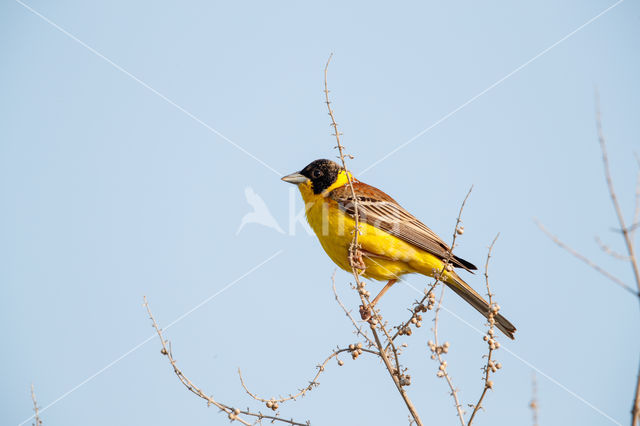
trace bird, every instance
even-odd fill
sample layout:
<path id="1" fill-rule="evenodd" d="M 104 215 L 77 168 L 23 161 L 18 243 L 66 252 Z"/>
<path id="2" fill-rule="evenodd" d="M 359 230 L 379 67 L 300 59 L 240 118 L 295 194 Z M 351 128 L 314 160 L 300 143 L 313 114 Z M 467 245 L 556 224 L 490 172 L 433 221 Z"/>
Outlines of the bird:
<path id="1" fill-rule="evenodd" d="M 449 246 L 435 233 L 383 191 L 358 180 L 342 166 L 331 160 L 321 159 L 312 162 L 301 170 L 280 178 L 286 182 L 297 185 L 305 204 L 306 218 L 326 253 L 337 266 L 351 272 L 350 249 L 356 224 L 355 217 L 357 208 L 359 231 L 358 237 L 359 249 L 354 264 L 364 278 L 388 282 L 369 305 L 374 306 L 388 289 L 406 274 L 416 273 L 432 277 L 440 276 L 440 280 L 480 313 L 488 319 L 491 308 L 490 304 L 460 277 L 452 268 L 458 268 L 472 273 L 478 268 L 470 262 L 452 254 Z M 516 327 L 500 313 L 494 313 L 495 326 L 513 340 Z"/>

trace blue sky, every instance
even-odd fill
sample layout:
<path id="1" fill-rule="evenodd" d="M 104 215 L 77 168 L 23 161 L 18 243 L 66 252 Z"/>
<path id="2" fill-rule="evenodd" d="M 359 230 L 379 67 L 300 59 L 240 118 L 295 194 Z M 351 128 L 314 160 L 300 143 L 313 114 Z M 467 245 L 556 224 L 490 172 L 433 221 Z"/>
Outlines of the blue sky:
<path id="1" fill-rule="evenodd" d="M 594 87 L 598 88 L 615 183 L 628 219 L 632 212 L 640 123 L 640 31 L 638 2 L 586 1 L 407 3 L 396 5 L 366 2 L 278 3 L 9 1 L 0 2 L 0 93 L 0 254 L 0 321 L 3 338 L 2 424 L 21 424 L 31 417 L 30 383 L 35 385 L 45 424 L 226 424 L 228 420 L 183 389 L 162 355 L 141 303 L 145 294 L 161 326 L 176 322 L 166 331 L 180 366 L 189 377 L 219 399 L 232 405 L 257 407 L 241 389 L 235 370 L 240 366 L 252 390 L 266 396 L 286 394 L 304 386 L 333 347 L 355 342 L 351 327 L 333 298 L 330 278 L 334 268 L 317 241 L 289 217 L 303 206 L 293 187 L 278 180 L 314 159 L 336 156 L 323 100 L 323 64 L 333 51 L 329 88 L 355 176 L 384 190 L 448 241 L 462 200 L 471 184 L 475 187 L 464 213 L 465 232 L 456 250 L 459 256 L 483 265 L 489 243 L 500 232 L 491 265 L 491 283 L 503 311 L 519 329 L 515 342 L 504 342 L 496 356 L 503 365 L 476 424 L 530 424 L 531 375 L 537 369 L 541 424 L 627 424 L 640 349 L 637 300 L 553 245 L 534 225 L 534 218 L 626 282 L 633 280 L 628 266 L 603 254 L 593 240 L 596 235 L 619 251 L 623 249 L 604 182 L 594 119 Z M 281 407 L 282 415 L 319 424 L 401 424 L 407 420 L 403 404 L 379 362 L 363 357 L 326 370 L 320 387 L 298 402 Z M 465 404 L 475 402 L 482 388 L 480 368 L 485 345 L 473 327 L 483 328 L 483 319 L 452 293 L 447 295 L 439 333 L 450 342 L 449 370 Z M 457 424 L 453 404 L 427 348 L 430 319 L 406 341 L 405 363 L 412 375 L 411 396 L 424 420 L 431 424 Z M 406 307 L 419 295 L 408 285 L 396 285 L 381 301 L 382 313 L 394 324 L 406 317 Z M 252 210 L 244 195 L 248 187 L 263 200 L 283 232 L 249 223 L 237 234 L 242 217 Z M 346 305 L 358 307 L 348 274 L 339 270 L 336 283 Z M 412 275 L 408 283 L 421 290 L 429 281 Z M 482 275 L 465 276 L 471 285 L 482 290 Z"/>

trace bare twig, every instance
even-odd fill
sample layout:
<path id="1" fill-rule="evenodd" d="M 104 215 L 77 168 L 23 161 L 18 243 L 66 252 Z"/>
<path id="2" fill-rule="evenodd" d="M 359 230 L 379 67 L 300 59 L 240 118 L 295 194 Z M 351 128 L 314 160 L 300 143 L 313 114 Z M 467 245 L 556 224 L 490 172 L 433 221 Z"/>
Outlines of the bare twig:
<path id="1" fill-rule="evenodd" d="M 440 281 L 436 278 L 429 288 L 424 290 L 424 296 L 419 300 L 415 301 L 413 307 L 409 309 L 410 317 L 403 323 L 395 327 L 397 330 L 391 338 L 391 341 L 395 341 L 398 336 L 405 335 L 411 335 L 412 333 L 410 327 L 413 324 L 420 328 L 422 320 L 421 313 L 433 309 L 435 302 L 435 296 L 433 291 Z M 390 343 L 387 343 L 387 348 L 389 347 Z"/>
<path id="2" fill-rule="evenodd" d="M 602 153 L 602 158 L 605 176 L 610 197 L 618 220 L 629 257 L 629 262 L 632 269 L 638 290 L 636 294 L 640 300 L 640 271 L 637 260 L 632 235 L 633 229 L 626 228 L 624 217 L 617 198 L 611 175 L 605 139 L 602 126 L 601 115 L 599 105 L 599 98 L 596 91 L 596 122 L 599 141 Z M 640 368 L 637 377 L 634 399 L 631 412 L 632 418 L 631 424 L 634 426 L 640 424 Z M 636 188 L 636 208 L 634 212 L 634 221 L 638 214 L 638 188 Z"/>
<path id="3" fill-rule="evenodd" d="M 335 270 L 331 277 L 332 283 L 332 287 L 334 294 L 336 302 L 338 303 L 352 323 L 356 330 L 356 334 L 361 336 L 367 341 L 370 346 L 375 346 L 375 344 L 367 334 L 357 322 L 351 314 L 351 313 L 345 306 L 342 301 L 341 301 L 337 292 L 335 278 L 336 272 Z"/>
<path id="4" fill-rule="evenodd" d="M 435 311 L 433 331 L 434 338 L 434 342 L 429 341 L 428 344 L 432 352 L 432 359 L 438 358 L 439 366 L 438 377 L 444 377 L 446 380 L 449 387 L 451 396 L 454 400 L 458 416 L 461 426 L 465 426 L 464 413 L 458 396 L 457 391 L 447 370 L 447 362 L 443 359 L 442 354 L 448 352 L 449 345 L 447 341 L 442 345 L 439 344 L 438 335 L 438 321 L 446 286 L 443 286 L 439 300 Z"/>
<path id="5" fill-rule="evenodd" d="M 621 280 L 599 266 L 583 255 L 564 243 L 556 236 L 549 231 L 538 221 L 534 219 L 534 221 L 537 225 L 555 244 L 564 249 L 572 255 L 580 260 L 598 272 L 637 297 L 640 294 Z"/>
<path id="6" fill-rule="evenodd" d="M 501 368 L 501 364 L 496 362 L 492 358 L 493 352 L 501 347 L 496 339 L 494 327 L 495 323 L 494 316 L 499 312 L 499 306 L 493 303 L 493 295 L 490 290 L 488 268 L 492 250 L 499 235 L 498 233 L 489 247 L 485 265 L 485 273 L 484 273 L 488 299 L 490 309 L 489 312 L 488 322 L 489 328 L 487 334 L 483 337 L 488 344 L 488 348 L 487 361 L 484 367 L 484 387 L 479 399 L 475 405 L 467 426 L 471 425 L 477 413 L 482 406 L 483 400 L 488 390 L 493 388 L 493 383 L 490 379 L 491 373 L 496 371 Z"/>
<path id="7" fill-rule="evenodd" d="M 456 407 L 457 415 L 462 426 L 465 426 L 464 413 L 456 389 L 450 376 L 447 370 L 447 363 L 443 358 L 442 353 L 448 353 L 449 343 L 447 342 L 440 346 L 438 339 L 438 320 L 444 294 L 445 286 L 443 286 L 441 295 L 438 301 L 435 313 L 433 330 L 434 336 L 434 342 L 429 341 L 428 345 L 432 353 L 431 359 L 437 359 L 439 363 L 438 377 L 444 377 L 446 380 Z M 452 237 L 452 243 L 448 251 L 448 254 L 442 269 L 435 277 L 435 281 L 429 291 L 425 296 L 431 297 L 430 295 L 436 285 L 437 285 L 446 269 L 451 266 L 450 262 L 453 257 L 452 253 L 455 246 L 458 235 L 462 235 L 464 231 L 462 224 L 462 214 L 467 201 L 474 187 L 471 186 L 462 203 L 457 218 Z M 423 296 L 423 301 L 426 300 Z"/>
<path id="8" fill-rule="evenodd" d="M 162 347 L 161 353 L 167 357 L 176 375 L 183 384 L 188 390 L 206 401 L 208 405 L 213 405 L 228 415 L 228 418 L 232 421 L 237 421 L 244 425 L 249 426 L 252 424 L 242 418 L 242 415 L 256 418 L 257 423 L 264 419 L 274 422 L 280 422 L 297 426 L 307 426 L 311 423 L 300 423 L 296 422 L 291 419 L 285 419 L 277 416 L 267 415 L 257 412 L 235 408 L 217 401 L 213 397 L 206 394 L 181 372 L 173 356 L 170 343 L 164 339 L 161 328 L 158 325 L 151 311 L 148 303 L 146 297 L 144 297 L 144 305 L 154 328 L 158 334 Z"/>
<path id="9" fill-rule="evenodd" d="M 535 371 L 532 371 L 532 399 L 529 405 L 532 412 L 532 420 L 533 426 L 538 426 L 538 415 L 539 409 L 537 393 L 537 381 Z"/>
<path id="10" fill-rule="evenodd" d="M 357 252 L 359 248 L 358 241 L 358 237 L 360 232 L 359 221 L 359 209 L 358 202 L 353 185 L 352 178 L 346 166 L 344 147 L 341 142 L 340 137 L 341 133 L 339 132 L 337 123 L 332 109 L 330 105 L 331 104 L 329 96 L 328 84 L 327 80 L 328 68 L 333 55 L 333 53 L 331 53 L 327 61 L 324 71 L 325 101 L 328 109 L 328 113 L 331 118 L 331 125 L 334 129 L 334 134 L 337 143 L 336 147 L 339 151 L 339 155 L 344 169 L 345 170 L 349 186 L 353 200 L 355 226 L 353 232 L 354 236 L 349 249 L 349 260 L 354 272 L 354 276 L 358 279 L 358 267 L 359 265 Z"/>
<path id="11" fill-rule="evenodd" d="M 627 227 L 616 193 L 611 174 L 606 141 L 603 131 L 598 94 L 596 90 L 596 124 L 599 144 L 601 151 L 605 178 L 609 195 L 620 227 L 619 231 L 623 238 L 627 251 L 628 256 L 623 256 L 616 253 L 615 257 L 628 261 L 632 270 L 637 290 L 628 285 L 581 254 L 569 247 L 545 229 L 542 225 L 537 223 L 541 230 L 546 234 L 557 244 L 598 272 L 636 296 L 640 303 L 640 272 L 633 239 L 635 231 L 639 224 L 638 219 L 640 215 L 640 170 L 637 177 L 635 195 L 635 207 L 633 215 L 633 223 Z M 640 370 L 639 368 L 635 387 L 635 391 L 631 413 L 631 422 L 632 426 L 640 425 Z M 601 248 L 607 253 L 612 254 L 609 248 L 601 244 Z M 636 155 L 636 161 L 640 169 L 640 159 Z"/>
<path id="12" fill-rule="evenodd" d="M 34 386 L 32 383 L 31 388 L 31 396 L 33 403 L 34 409 L 33 407 L 34 413 L 34 423 L 31 424 L 34 426 L 41 426 L 43 423 L 41 419 L 40 418 L 39 412 L 39 408 L 37 404 L 36 396 L 34 390 Z"/>
<path id="13" fill-rule="evenodd" d="M 326 366 L 331 359 L 336 358 L 340 354 L 346 352 L 353 354 L 355 351 L 364 352 L 379 356 L 379 352 L 368 349 L 356 344 L 357 345 L 352 345 L 348 348 L 339 348 L 333 351 L 321 364 L 317 365 L 318 370 L 316 374 L 306 387 L 299 390 L 299 392 L 283 398 L 263 398 L 250 391 L 246 385 L 242 376 L 240 369 L 238 369 L 238 372 L 242 387 L 253 399 L 266 403 L 281 403 L 296 399 L 305 396 L 307 392 L 311 390 L 319 385 L 318 378 L 325 370 Z M 338 365 L 343 365 L 342 361 L 338 360 Z"/>
<path id="14" fill-rule="evenodd" d="M 621 254 L 616 251 L 612 249 L 596 236 L 595 239 L 596 243 L 600 248 L 603 252 L 619 260 L 626 261 L 630 261 L 629 256 Z"/>
<path id="15" fill-rule="evenodd" d="M 453 248 L 454 250 L 457 237 L 463 233 L 464 229 L 462 226 L 462 219 L 461 219 L 464 208 L 469 197 L 473 189 L 473 184 L 469 189 L 459 209 L 459 213 L 456 220 L 456 225 L 453 232 L 452 238 L 452 242 L 451 246 L 449 250 L 449 259 L 451 260 L 452 256 Z"/>
<path id="16" fill-rule="evenodd" d="M 336 140 L 340 158 L 347 177 L 348 183 L 353 201 L 354 215 L 354 222 L 353 239 L 349 248 L 349 260 L 356 285 L 362 304 L 362 308 L 371 312 L 373 317 L 369 320 L 370 328 L 374 338 L 375 345 L 378 349 L 384 364 L 413 419 L 418 426 L 422 426 L 422 423 L 415 407 L 404 389 L 401 380 L 401 371 L 397 351 L 394 344 L 379 315 L 372 309 L 369 298 L 359 277 L 362 265 L 359 249 L 358 237 L 360 232 L 360 221 L 358 201 L 354 190 L 353 181 L 346 165 L 344 148 L 340 139 L 340 134 L 330 103 L 328 85 L 327 79 L 328 69 L 333 53 L 328 58 L 324 71 L 325 100 Z M 378 335 L 376 326 L 379 326 L 391 344 L 391 349 L 395 359 L 396 367 L 392 366 L 387 353 Z"/>

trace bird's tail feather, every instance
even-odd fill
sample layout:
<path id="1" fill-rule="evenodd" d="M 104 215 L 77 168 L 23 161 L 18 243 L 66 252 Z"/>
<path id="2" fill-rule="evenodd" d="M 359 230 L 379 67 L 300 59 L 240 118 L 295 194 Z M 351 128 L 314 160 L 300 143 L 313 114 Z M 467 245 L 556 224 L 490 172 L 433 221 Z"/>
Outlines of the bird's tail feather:
<path id="1" fill-rule="evenodd" d="M 449 287 L 484 316 L 488 318 L 490 305 L 480 295 L 455 273 L 447 273 L 445 282 Z M 515 326 L 503 316 L 500 313 L 494 316 L 496 327 L 503 332 L 509 338 L 514 339 L 514 334 L 516 330 Z"/>

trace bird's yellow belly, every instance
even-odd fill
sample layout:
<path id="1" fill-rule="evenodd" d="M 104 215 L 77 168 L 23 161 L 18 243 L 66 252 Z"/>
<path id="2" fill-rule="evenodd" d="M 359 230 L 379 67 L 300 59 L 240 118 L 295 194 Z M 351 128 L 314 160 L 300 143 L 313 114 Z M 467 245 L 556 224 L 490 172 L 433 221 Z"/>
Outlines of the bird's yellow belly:
<path id="1" fill-rule="evenodd" d="M 364 254 L 362 258 L 365 264 L 364 277 L 379 280 L 389 280 L 408 273 L 420 273 L 431 276 L 435 273 L 442 270 L 443 264 L 438 258 L 384 231 L 365 223 L 360 223 L 360 233 L 358 237 L 358 241 Z M 341 268 L 347 271 L 351 271 L 351 266 L 349 262 L 349 248 L 353 238 L 353 231 L 355 227 L 355 221 L 339 209 L 334 201 L 326 198 L 307 205 L 307 220 L 314 231 L 327 255 Z"/>

